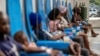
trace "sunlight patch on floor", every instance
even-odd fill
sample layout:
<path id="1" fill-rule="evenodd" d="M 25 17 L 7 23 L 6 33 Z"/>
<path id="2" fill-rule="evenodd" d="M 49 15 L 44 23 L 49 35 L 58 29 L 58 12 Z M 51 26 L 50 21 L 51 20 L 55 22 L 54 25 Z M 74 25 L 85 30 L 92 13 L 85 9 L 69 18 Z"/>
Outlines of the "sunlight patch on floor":
<path id="1" fill-rule="evenodd" d="M 100 20 L 100 17 L 90 17 L 89 20 Z"/>

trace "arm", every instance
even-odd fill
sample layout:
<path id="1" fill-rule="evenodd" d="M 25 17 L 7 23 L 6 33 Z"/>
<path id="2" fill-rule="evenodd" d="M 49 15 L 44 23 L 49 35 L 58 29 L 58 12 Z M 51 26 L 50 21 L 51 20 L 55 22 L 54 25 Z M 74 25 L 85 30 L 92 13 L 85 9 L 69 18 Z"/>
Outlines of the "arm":
<path id="1" fill-rule="evenodd" d="M 49 54 L 58 53 L 60 51 L 54 50 L 52 48 L 48 48 L 44 46 L 39 47 L 35 47 L 34 49 L 34 47 L 30 47 L 29 45 L 29 47 L 23 46 L 24 50 L 27 52 L 37 52 L 35 53 L 40 52 L 45 52 Z"/>
<path id="2" fill-rule="evenodd" d="M 72 27 L 72 23 L 70 23 L 68 24 L 69 28 Z"/>
<path id="3" fill-rule="evenodd" d="M 54 26 L 55 28 L 54 23 L 53 21 L 50 21 L 48 27 L 49 25 L 49 31 L 52 32 L 54 31 Z"/>
<path id="4" fill-rule="evenodd" d="M 78 25 L 77 19 L 77 15 L 75 13 L 73 17 L 75 19 L 73 19 L 75 24 L 73 25 Z"/>
<path id="5" fill-rule="evenodd" d="M 70 20 L 68 18 L 64 19 L 66 18 L 62 18 L 62 19 L 64 23 L 64 27 L 68 28 L 72 27 L 72 23 L 68 21 Z M 67 20 L 66 21 L 66 19 L 67 19 Z"/>
<path id="6" fill-rule="evenodd" d="M 56 34 L 58 35 L 54 35 L 54 36 L 50 38 L 53 40 L 58 40 L 62 38 L 63 38 L 64 34 Z"/>
<path id="7" fill-rule="evenodd" d="M 5 55 L 1 50 L 0 52 L 0 56 L 5 56 Z"/>
<path id="8" fill-rule="evenodd" d="M 57 25 L 58 29 L 59 29 L 63 30 L 64 28 L 69 27 L 68 24 L 68 23 L 65 19 L 64 17 L 60 17 L 62 18 L 60 19 L 58 24 Z"/>
<path id="9" fill-rule="evenodd" d="M 24 51 L 29 52 L 45 52 L 45 50 L 40 49 L 42 48 L 36 47 L 32 47 L 23 45 L 22 48 L 23 46 Z"/>
<path id="10" fill-rule="evenodd" d="M 26 46 L 27 45 L 23 45 L 13 40 L 12 39 L 13 43 L 17 46 L 18 51 L 22 51 L 31 52 L 45 52 L 45 50 L 38 47 L 36 47 L 28 45 Z"/>
<path id="11" fill-rule="evenodd" d="M 58 34 L 53 35 L 47 31 L 43 30 L 46 34 L 47 37 L 49 37 L 49 39 L 54 40 L 58 40 L 62 38 L 65 34 L 64 33 Z"/>
<path id="12" fill-rule="evenodd" d="M 61 18 L 63 22 L 64 26 L 65 27 L 69 27 L 68 22 L 65 18 Z"/>
<path id="13" fill-rule="evenodd" d="M 74 16 L 73 19 L 74 17 L 74 22 L 77 23 L 77 19 L 76 21 L 77 16 L 75 14 Z"/>

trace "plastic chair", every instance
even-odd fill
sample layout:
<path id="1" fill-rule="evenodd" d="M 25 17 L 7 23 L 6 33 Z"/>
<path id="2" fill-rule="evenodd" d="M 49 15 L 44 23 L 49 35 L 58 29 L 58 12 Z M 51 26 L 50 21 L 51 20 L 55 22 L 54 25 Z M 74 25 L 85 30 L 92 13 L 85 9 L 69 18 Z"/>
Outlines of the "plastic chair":
<path id="1" fill-rule="evenodd" d="M 81 29 L 82 25 L 78 26 L 74 26 L 71 28 L 65 28 L 64 31 L 68 36 L 70 33 L 74 33 L 69 37 L 74 38 L 75 38 L 78 32 L 82 30 Z M 73 14 L 72 10 L 72 6 L 71 3 L 68 3 L 68 18 L 70 23 L 72 19 L 72 14 Z"/>
<path id="2" fill-rule="evenodd" d="M 27 37 L 28 36 L 24 25 L 23 23 L 21 11 L 20 6 L 20 2 L 19 1 L 21 0 L 7 0 L 7 11 L 9 18 L 10 22 L 10 26 L 11 30 L 10 28 L 11 34 L 12 38 L 13 37 L 15 33 L 21 30 L 25 33 L 26 33 Z M 19 53 L 23 56 L 50 56 L 48 54 L 36 53 L 30 53 L 32 54 L 29 53 L 21 52 Z"/>
<path id="3" fill-rule="evenodd" d="M 38 10 L 37 8 L 39 14 L 41 15 L 42 19 L 42 29 L 48 30 L 46 23 L 46 16 L 43 9 L 44 4 L 43 6 L 43 0 L 37 0 L 38 6 L 37 5 Z"/>
<path id="4" fill-rule="evenodd" d="M 41 46 L 42 43 L 42 46 L 48 46 L 49 47 L 50 46 L 51 48 L 56 48 L 56 49 L 59 48 L 59 49 L 66 49 L 69 46 L 69 43 L 63 43 L 63 42 L 60 42 L 60 43 L 55 41 L 41 41 L 39 40 L 36 42 L 38 46 Z M 27 29 L 31 31 L 30 33 L 32 33 L 34 35 L 35 35 L 34 32 L 32 31 L 31 26 L 29 21 L 29 16 L 30 14 L 29 13 L 32 13 L 32 7 L 29 7 L 29 6 L 31 6 L 32 4 L 27 2 L 31 0 L 25 0 L 25 3 L 24 4 L 25 4 L 25 14 L 26 14 L 26 21 L 27 21 L 27 23 L 28 24 L 27 27 L 31 27 Z M 57 46 L 57 43 L 59 43 L 60 44 L 63 43 L 66 46 L 66 48 L 65 47 L 62 47 L 60 48 L 59 46 Z M 42 14 L 42 17 L 43 17 L 43 14 L 42 14 L 43 11 L 42 11 L 42 9 L 39 11 L 41 15 Z M 38 0 L 39 3 L 38 4 L 40 4 L 40 2 L 42 2 L 41 0 Z M 32 36 L 33 37 L 33 40 L 36 37 Z M 45 20 L 45 17 L 44 17 Z M 39 5 L 38 5 L 39 6 Z M 28 7 L 29 7 L 29 8 Z M 39 10 L 39 9 L 38 9 Z"/>

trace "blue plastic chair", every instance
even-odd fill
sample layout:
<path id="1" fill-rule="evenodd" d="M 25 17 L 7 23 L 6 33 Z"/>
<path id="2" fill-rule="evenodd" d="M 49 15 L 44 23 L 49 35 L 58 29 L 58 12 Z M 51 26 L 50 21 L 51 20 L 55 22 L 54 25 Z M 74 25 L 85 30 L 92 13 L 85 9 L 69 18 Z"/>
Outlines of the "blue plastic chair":
<path id="1" fill-rule="evenodd" d="M 11 36 L 13 37 L 15 33 L 21 30 L 28 36 L 24 25 L 23 23 L 21 11 L 20 6 L 20 2 L 19 1 L 21 0 L 7 0 L 7 11 L 9 18 L 10 22 L 10 26 Z M 30 53 L 20 52 L 21 56 L 51 56 L 45 53 L 44 54 L 42 53 Z"/>
<path id="2" fill-rule="evenodd" d="M 55 41 L 40 41 L 39 39 L 36 43 L 37 43 L 38 46 L 48 46 L 48 47 L 50 46 L 51 48 L 56 48 L 57 49 L 59 48 L 59 49 L 66 49 L 69 46 L 69 43 L 63 43 L 63 42 L 60 42 L 60 43 Z M 25 14 L 26 14 L 26 21 L 27 21 L 27 23 L 28 24 L 27 27 L 30 27 L 30 28 L 28 28 L 31 32 L 30 33 L 32 33 L 34 35 L 35 35 L 34 32 L 32 31 L 31 26 L 29 21 L 29 15 L 30 15 L 30 13 L 32 13 L 32 7 L 29 7 L 29 6 L 31 6 L 32 4 L 27 2 L 31 0 L 25 0 L 25 3 L 24 4 L 25 4 Z M 65 47 L 62 47 L 60 48 L 59 46 L 57 46 L 57 43 L 61 44 L 62 45 L 62 44 L 66 46 L 66 48 Z M 35 37 L 34 36 L 32 36 L 34 40 Z M 42 2 L 41 0 L 39 0 L 39 2 Z M 43 11 L 39 11 L 42 14 L 41 12 L 43 12 Z M 26 14 L 27 12 L 28 14 Z M 28 7 L 29 7 L 29 8 Z"/>
<path id="3" fill-rule="evenodd" d="M 81 31 L 81 26 L 74 26 L 71 28 L 65 28 L 64 31 L 68 36 L 70 33 L 74 33 L 69 37 L 71 38 L 75 38 L 78 32 Z M 69 22 L 71 22 L 73 13 L 72 8 L 72 7 L 71 3 L 68 3 L 68 16 Z M 75 32 L 72 31 L 75 30 Z"/>
<path id="4" fill-rule="evenodd" d="M 64 31 L 64 33 L 68 35 L 71 39 L 76 37 L 76 34 L 78 31 L 76 26 L 69 28 L 65 28 Z M 68 19 L 69 23 L 70 22 L 72 18 L 72 7 L 71 3 L 68 3 Z M 62 1 L 63 6 L 66 6 L 67 4 L 65 5 L 64 5 L 64 1 Z M 76 32 L 73 32 L 74 29 Z M 69 34 L 72 33 L 71 35 Z"/>
<path id="5" fill-rule="evenodd" d="M 71 3 L 68 3 L 68 10 L 69 12 L 68 13 L 70 21 L 72 20 L 73 10 L 72 12 L 72 7 Z M 75 28 L 77 33 L 78 32 L 82 29 L 81 28 L 82 25 L 78 26 L 73 26 L 74 30 Z M 81 27 L 80 28 L 80 29 L 77 28 Z"/>
<path id="6" fill-rule="evenodd" d="M 21 20 L 20 22 L 19 19 L 23 19 L 21 18 L 22 16 L 20 8 L 19 1 L 20 0 L 7 0 L 7 11 L 9 18 L 10 22 L 10 26 L 11 36 L 13 37 L 16 32 L 22 30 L 23 28 L 22 22 L 20 25 Z M 19 22 L 19 25 L 18 23 Z"/>
<path id="7" fill-rule="evenodd" d="M 37 8 L 39 9 L 37 9 L 39 14 L 41 15 L 42 19 L 42 29 L 48 30 L 46 22 L 47 20 L 46 21 L 46 16 L 43 9 L 44 4 L 43 6 L 43 0 L 37 0 L 38 4 Z"/>
<path id="8" fill-rule="evenodd" d="M 50 11 L 50 7 L 52 6 L 50 5 L 50 0 L 46 0 L 46 14 L 48 15 Z M 72 29 L 71 28 L 66 28 L 66 29 L 64 29 L 64 31 L 68 35 L 72 32 Z M 60 4 L 60 0 L 57 0 L 57 6 L 62 5 Z M 75 34 L 70 36 L 70 38 L 74 38 L 75 36 L 74 36 Z M 41 4 L 39 3 L 40 4 L 40 7 L 39 8 L 43 9 L 43 8 L 40 8 L 44 6 L 41 6 Z M 44 20 L 41 21 L 46 22 Z M 46 28 L 49 26 L 46 26 Z M 43 14 L 42 16 L 44 16 Z M 65 2 L 63 1 L 63 2 Z M 45 18 L 43 17 L 43 18 Z M 48 17 L 47 18 L 48 19 Z M 41 1 L 42 2 L 42 1 Z M 55 1 L 54 1 L 55 2 Z M 55 4 L 56 5 L 56 4 Z M 43 10 L 42 10 L 43 11 Z M 44 13 L 44 12 L 43 13 Z M 45 29 L 46 30 L 46 29 Z"/>
<path id="9" fill-rule="evenodd" d="M 47 8 L 51 6 L 49 2 L 50 2 L 50 0 L 46 0 L 46 8 L 49 9 L 45 11 L 50 12 L 50 8 Z M 65 31 L 64 32 L 68 35 L 72 32 L 72 29 L 71 28 L 67 28 L 63 30 Z M 60 0 L 57 0 L 57 6 L 61 5 L 60 4 Z M 75 36 L 74 37 L 75 33 L 74 35 L 70 35 L 70 38 L 74 38 Z M 49 14 L 47 13 L 46 13 L 47 15 Z M 64 2 L 64 1 L 63 0 L 63 2 Z M 45 21 L 44 20 L 44 22 L 45 22 Z"/>

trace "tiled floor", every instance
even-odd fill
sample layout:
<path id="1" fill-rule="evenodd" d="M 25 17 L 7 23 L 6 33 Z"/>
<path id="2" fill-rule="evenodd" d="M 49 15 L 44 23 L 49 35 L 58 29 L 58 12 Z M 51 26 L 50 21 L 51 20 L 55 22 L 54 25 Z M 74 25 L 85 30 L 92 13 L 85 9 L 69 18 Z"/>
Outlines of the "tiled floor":
<path id="1" fill-rule="evenodd" d="M 100 56 L 100 35 L 98 35 L 98 36 L 94 38 L 89 35 L 91 34 L 87 35 L 89 36 L 89 39 L 91 48 L 94 52 L 99 54 Z M 94 30 L 100 34 L 100 29 L 96 29 Z"/>

